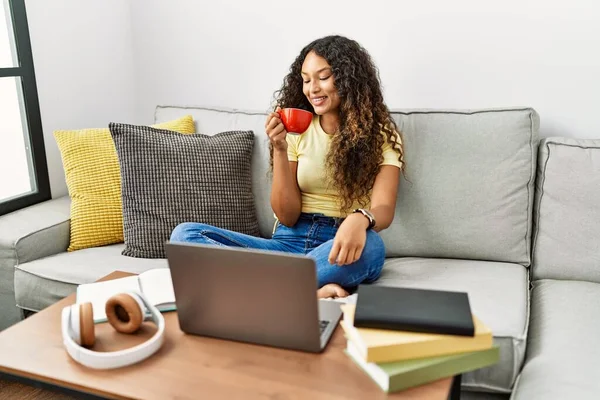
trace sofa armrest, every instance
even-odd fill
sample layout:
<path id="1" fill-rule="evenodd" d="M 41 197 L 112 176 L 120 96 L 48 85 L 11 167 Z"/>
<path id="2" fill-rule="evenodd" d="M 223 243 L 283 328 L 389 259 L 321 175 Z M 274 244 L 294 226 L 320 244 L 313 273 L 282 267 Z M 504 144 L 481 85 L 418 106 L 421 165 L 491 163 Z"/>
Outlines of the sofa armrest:
<path id="1" fill-rule="evenodd" d="M 70 199 L 67 195 L 31 206 L 0 217 L 0 266 L 13 266 L 66 251 L 70 240 Z"/>

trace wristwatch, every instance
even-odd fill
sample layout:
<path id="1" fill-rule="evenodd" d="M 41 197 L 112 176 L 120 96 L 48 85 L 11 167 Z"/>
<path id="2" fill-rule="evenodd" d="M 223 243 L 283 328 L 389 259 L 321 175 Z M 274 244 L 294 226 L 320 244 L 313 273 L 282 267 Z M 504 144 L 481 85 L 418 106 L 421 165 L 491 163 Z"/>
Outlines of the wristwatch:
<path id="1" fill-rule="evenodd" d="M 360 208 L 358 209 L 353 210 L 353 213 L 361 213 L 369 220 L 369 224 L 368 229 L 372 229 L 376 224 L 375 218 L 371 212 L 365 209 Z"/>

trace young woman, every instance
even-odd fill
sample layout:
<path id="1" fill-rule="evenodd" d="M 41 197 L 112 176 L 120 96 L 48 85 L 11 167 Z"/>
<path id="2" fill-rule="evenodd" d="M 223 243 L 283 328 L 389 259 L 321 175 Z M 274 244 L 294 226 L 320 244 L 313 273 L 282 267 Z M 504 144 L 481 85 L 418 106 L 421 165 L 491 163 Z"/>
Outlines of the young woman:
<path id="1" fill-rule="evenodd" d="M 385 259 L 385 248 L 378 232 L 389 227 L 394 217 L 399 176 L 403 165 L 402 143 L 396 126 L 384 102 L 377 69 L 367 51 L 355 41 L 341 36 L 328 36 L 316 40 L 306 46 L 293 63 L 281 89 L 276 94 L 278 107 L 291 107 L 312 111 L 313 117 L 311 125 L 302 135 L 288 134 L 277 112 L 268 115 L 264 129 L 270 141 L 273 176 L 271 204 L 278 221 L 271 239 L 258 238 L 198 223 L 184 223 L 175 228 L 170 241 L 190 242 L 280 251 L 304 254 L 314 259 L 317 267 L 318 297 L 346 297 L 349 290 L 361 283 L 370 283 L 378 279 Z"/>

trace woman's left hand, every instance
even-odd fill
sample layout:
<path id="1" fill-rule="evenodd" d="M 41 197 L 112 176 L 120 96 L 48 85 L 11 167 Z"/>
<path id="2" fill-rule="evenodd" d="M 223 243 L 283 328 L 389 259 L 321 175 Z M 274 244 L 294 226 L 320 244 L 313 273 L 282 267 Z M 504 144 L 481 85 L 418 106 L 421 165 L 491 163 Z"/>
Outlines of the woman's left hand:
<path id="1" fill-rule="evenodd" d="M 349 214 L 340 226 L 334 239 L 333 245 L 328 260 L 330 264 L 336 264 L 340 266 L 345 265 L 352 264 L 360 258 L 366 242 L 366 232 L 369 225 L 369 220 L 363 214 L 357 213 Z"/>

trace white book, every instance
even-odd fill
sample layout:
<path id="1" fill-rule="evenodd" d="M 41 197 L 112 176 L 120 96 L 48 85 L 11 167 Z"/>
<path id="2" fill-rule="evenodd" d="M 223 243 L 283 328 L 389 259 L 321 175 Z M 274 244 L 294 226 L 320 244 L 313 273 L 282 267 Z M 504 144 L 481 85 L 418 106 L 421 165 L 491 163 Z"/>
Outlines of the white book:
<path id="1" fill-rule="evenodd" d="M 157 307 L 161 312 L 176 310 L 175 298 L 171 276 L 169 268 L 156 268 L 144 272 L 138 275 L 132 276 L 106 281 L 79 285 L 76 294 L 76 304 L 87 302 L 92 303 L 94 318 L 94 322 L 106 322 L 105 304 L 109 298 L 116 294 L 131 291 L 135 291 L 143 294 L 149 302 Z"/>

